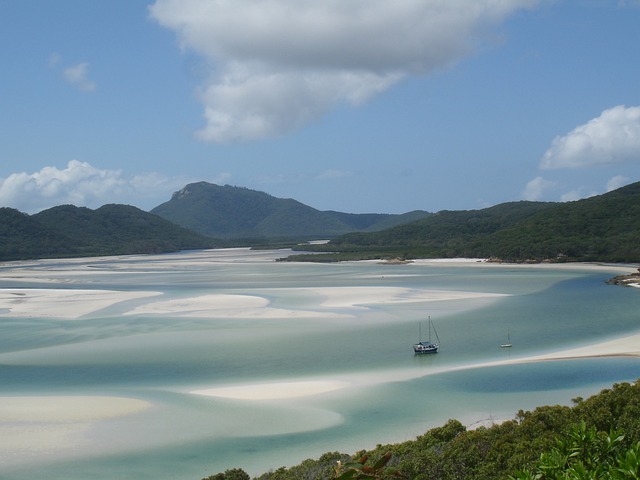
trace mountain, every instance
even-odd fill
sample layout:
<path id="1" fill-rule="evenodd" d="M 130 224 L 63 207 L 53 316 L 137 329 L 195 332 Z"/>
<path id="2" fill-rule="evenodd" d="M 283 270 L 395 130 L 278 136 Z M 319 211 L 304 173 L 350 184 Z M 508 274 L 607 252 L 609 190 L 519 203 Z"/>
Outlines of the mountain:
<path id="1" fill-rule="evenodd" d="M 221 186 L 204 182 L 188 184 L 181 190 L 173 194 L 170 200 L 154 208 L 151 212 L 174 223 L 207 236 L 224 239 L 259 239 L 276 240 L 293 239 L 297 240 L 327 238 L 354 231 L 372 231 L 385 228 L 428 216 L 427 212 L 415 211 L 403 215 L 383 214 L 351 214 L 332 211 L 320 211 L 295 200 L 277 198 L 265 193 L 245 188 L 226 185 Z"/>
<path id="2" fill-rule="evenodd" d="M 125 205 L 106 205 L 95 210 L 69 205 L 61 205 L 30 216 L 10 208 L 0 208 L 0 260 L 108 255 L 160 253 L 191 249 L 210 248 L 214 246 L 214 240 L 187 230 L 157 216 L 134 207 Z"/>
<path id="3" fill-rule="evenodd" d="M 421 220 L 374 233 L 352 233 L 332 239 L 327 245 L 316 248 L 334 252 L 355 253 L 369 258 L 373 253 L 411 258 L 452 258 L 457 257 L 496 258 L 509 261 L 535 261 L 550 260 L 636 262 L 640 261 L 640 192 L 640 181 L 605 194 L 567 203 L 511 202 L 480 210 L 462 211 L 442 211 Z"/>
<path id="4" fill-rule="evenodd" d="M 303 248 L 340 253 L 324 260 L 394 257 L 409 258 L 443 258 L 464 257 L 493 258 L 509 261 L 583 261 L 640 262 L 640 181 L 605 194 L 567 203 L 528 202 L 509 202 L 481 210 L 428 212 L 416 211 L 401 215 L 379 214 L 351 214 L 332 211 L 319 211 L 292 199 L 280 199 L 249 189 L 200 182 L 188 185 L 150 213 L 125 205 L 107 205 L 95 210 L 67 205 L 55 207 L 31 216 L 10 208 L 0 208 L 0 260 L 167 252 L 221 246 L 222 239 L 234 239 L 236 244 L 244 240 L 297 240 L 335 237 L 327 244 Z"/>
<path id="5" fill-rule="evenodd" d="M 43 225 L 28 215 L 12 208 L 2 207 L 0 211 L 0 260 L 12 260 L 34 258 L 41 258 L 47 256 L 57 256 L 67 248 L 70 242 L 68 237 Z"/>

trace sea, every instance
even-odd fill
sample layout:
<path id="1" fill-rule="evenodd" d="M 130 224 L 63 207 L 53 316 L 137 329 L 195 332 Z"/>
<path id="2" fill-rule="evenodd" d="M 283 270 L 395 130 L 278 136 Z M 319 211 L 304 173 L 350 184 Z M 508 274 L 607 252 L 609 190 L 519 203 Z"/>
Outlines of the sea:
<path id="1" fill-rule="evenodd" d="M 0 478 L 8 480 L 34 479 L 199 479 L 233 468 L 241 468 L 253 476 L 335 451 L 351 454 L 381 444 L 408 441 L 455 418 L 471 429 L 515 418 L 519 410 L 531 410 L 540 405 L 571 405 L 575 397 L 587 397 L 620 382 L 633 382 L 640 377 L 640 357 L 597 357 L 557 361 L 516 362 L 529 357 L 591 345 L 640 332 L 640 289 L 610 285 L 605 282 L 620 272 L 614 265 L 589 270 L 579 265 L 550 266 L 498 265 L 477 261 L 382 264 L 377 262 L 299 263 L 276 261 L 292 252 L 285 250 L 224 249 L 161 255 L 13 262 L 0 265 L 0 289 L 103 290 L 121 292 L 154 292 L 154 296 L 131 298 L 73 318 L 58 318 L 48 311 L 12 316 L 10 306 L 0 304 L 0 406 L 3 398 L 39 399 L 54 409 L 58 403 L 74 397 L 91 405 L 94 398 L 136 399 L 149 407 L 129 414 L 78 420 L 72 413 L 55 419 L 28 409 L 19 420 L 0 417 Z M 200 395 L 193 391 L 254 386 L 275 394 L 260 398 Z M 314 395 L 277 395 L 282 386 L 307 383 L 340 386 Z M 416 356 L 410 346 L 429 335 L 441 345 L 438 354 Z M 512 348 L 500 348 L 509 338 Z M 35 408 L 27 400 L 24 409 Z"/>

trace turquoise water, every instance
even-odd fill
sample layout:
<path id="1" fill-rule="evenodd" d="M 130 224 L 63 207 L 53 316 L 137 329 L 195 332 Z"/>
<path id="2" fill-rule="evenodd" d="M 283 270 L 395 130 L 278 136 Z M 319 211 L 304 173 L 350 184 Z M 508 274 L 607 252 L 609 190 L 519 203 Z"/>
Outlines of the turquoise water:
<path id="1" fill-rule="evenodd" d="M 469 426 L 514 417 L 518 410 L 545 404 L 570 404 L 573 397 L 590 395 L 617 382 L 640 379 L 639 358 L 602 358 L 467 368 L 477 363 L 511 359 L 590 344 L 639 331 L 640 290 L 605 285 L 616 270 L 553 269 L 480 265 L 447 266 L 443 264 L 381 265 L 370 263 L 320 265 L 273 262 L 285 253 L 235 250 L 145 257 L 6 264 L 0 271 L 0 288 L 91 289 L 162 292 L 162 296 L 126 301 L 75 319 L 10 316 L 0 308 L 0 396 L 115 396 L 145 400 L 154 406 L 144 412 L 92 423 L 74 449 L 58 453 L 54 449 L 21 461 L 19 450 L 6 456 L 1 477 L 15 480 L 46 474 L 49 479 L 78 478 L 197 479 L 235 466 L 256 474 L 336 450 L 350 453 L 382 443 L 410 439 L 454 417 Z M 319 395 L 268 401 L 255 401 L 193 395 L 190 390 L 235 384 L 295 381 L 307 379 L 347 380 L 357 386 Z M 272 315 L 182 316 L 169 313 L 130 313 L 148 303 L 213 295 L 249 295 L 268 300 Z M 447 291 L 505 294 L 491 299 L 428 301 L 415 297 L 384 302 L 385 293 L 399 287 L 414 292 Z M 324 305 L 326 288 L 351 289 L 355 287 L 379 288 L 380 300 L 353 307 L 344 302 Z M 429 315 L 434 320 L 441 345 L 439 355 L 415 357 L 409 347 L 417 340 L 419 323 Z M 508 333 L 514 346 L 510 349 L 500 349 Z"/>

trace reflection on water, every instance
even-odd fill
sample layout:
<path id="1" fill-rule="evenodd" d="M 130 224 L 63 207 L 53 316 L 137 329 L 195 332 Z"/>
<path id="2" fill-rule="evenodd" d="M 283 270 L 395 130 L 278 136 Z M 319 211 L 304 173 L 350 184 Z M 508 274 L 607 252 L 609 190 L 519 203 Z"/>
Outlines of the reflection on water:
<path id="1" fill-rule="evenodd" d="M 56 422 L 10 424 L 0 416 L 0 432 L 19 434 L 31 429 L 33 449 L 18 448 L 0 440 L 0 461 L 10 470 L 3 478 L 32 478 L 45 472 L 48 478 L 126 478 L 198 478 L 236 466 L 256 474 L 337 449 L 349 453 L 385 442 L 407 440 L 454 417 L 469 425 L 513 417 L 518 410 L 553 403 L 571 404 L 571 398 L 589 395 L 616 382 L 640 378 L 640 360 L 632 358 L 604 358 L 467 368 L 478 363 L 512 359 L 593 343 L 637 331 L 640 291 L 603 284 L 617 272 L 479 265 L 448 266 L 444 264 L 381 265 L 371 263 L 320 265 L 273 262 L 284 252 L 233 250 L 110 259 L 84 259 L 7 265 L 0 272 L 0 288 L 89 289 L 162 293 L 156 297 L 135 298 L 99 309 L 78 319 L 46 318 L 37 314 L 11 317 L 9 305 L 0 305 L 0 396 L 48 397 L 54 403 L 57 396 L 136 398 L 153 404 L 143 412 L 79 425 Z M 272 395 L 273 400 L 257 401 L 195 395 L 189 391 L 260 383 L 262 390 L 308 380 L 352 385 L 311 396 Z M 441 345 L 438 355 L 414 357 L 410 346 L 417 340 L 419 323 L 429 316 L 435 321 Z M 46 439 L 63 439 L 74 447 L 63 452 Z M 203 299 L 219 303 L 208 314 Z M 509 333 L 513 348 L 499 348 Z"/>

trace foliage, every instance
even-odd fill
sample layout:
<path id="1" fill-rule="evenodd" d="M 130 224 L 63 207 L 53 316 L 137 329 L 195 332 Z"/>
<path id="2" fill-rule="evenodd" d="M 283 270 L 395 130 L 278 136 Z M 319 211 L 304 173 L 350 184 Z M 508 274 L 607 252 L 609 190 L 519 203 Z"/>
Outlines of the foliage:
<path id="1" fill-rule="evenodd" d="M 352 456 L 335 452 L 325 454 L 318 460 L 308 459 L 298 465 L 263 474 L 256 480 L 315 480 L 368 478 L 387 479 L 400 477 L 415 480 L 490 480 L 511 478 L 519 480 L 576 479 L 639 479 L 640 447 L 638 443 L 640 428 L 640 380 L 632 384 L 626 383 L 616 384 L 585 400 L 578 398 L 573 406 L 543 406 L 527 412 L 519 411 L 513 420 L 469 431 L 458 420 L 450 420 L 442 426 L 430 430 L 413 440 L 392 445 L 380 445 L 369 451 L 361 451 Z"/>
<path id="2" fill-rule="evenodd" d="M 640 233 L 640 181 L 603 195 L 569 203 L 512 202 L 481 210 L 465 211 L 442 211 L 421 220 L 374 233 L 351 233 L 332 239 L 328 244 L 312 248 L 318 252 L 333 252 L 334 259 L 340 259 L 342 255 L 369 256 L 374 252 L 380 258 L 391 255 L 407 258 L 490 258 L 505 261 L 585 261 L 640 262 L 640 243 L 636 241 Z"/>
<path id="3" fill-rule="evenodd" d="M 366 454 L 356 461 L 343 464 L 339 461 L 335 469 L 335 480 L 350 480 L 354 479 L 363 480 L 370 480 L 394 478 L 398 478 L 402 477 L 397 468 L 387 466 L 393 455 L 389 452 L 379 457 L 373 464 L 368 464 L 369 458 Z"/>
<path id="4" fill-rule="evenodd" d="M 67 205 L 63 205 L 46 210 L 31 216 L 24 214 L 12 209 L 0 209 L 0 260 L 14 260 L 36 258 L 74 257 L 85 256 L 160 253 L 191 249 L 212 248 L 215 241 L 180 227 L 154 215 L 131 206 L 121 205 L 106 205 L 95 210 Z"/>
<path id="5" fill-rule="evenodd" d="M 370 231 L 386 228 L 428 216 L 427 212 L 415 211 L 403 215 L 381 214 L 351 214 L 332 211 L 320 211 L 292 199 L 284 199 L 276 198 L 266 193 L 245 188 L 227 185 L 221 186 L 203 182 L 189 184 L 174 194 L 170 200 L 152 209 L 153 213 L 184 227 L 207 236 L 229 240 L 243 239 L 250 243 L 278 240 L 294 239 L 298 241 L 331 237 L 353 231 Z"/>
<path id="6" fill-rule="evenodd" d="M 205 478 L 202 480 L 250 480 L 250 477 L 243 469 L 236 468 L 232 469 L 228 469 L 223 473 L 218 473 L 214 475 Z"/>
<path id="7" fill-rule="evenodd" d="M 511 480 L 556 480 L 569 479 L 582 480 L 611 479 L 636 479 L 640 477 L 640 441 L 625 450 L 622 446 L 624 435 L 613 431 L 609 433 L 599 432 L 594 426 L 588 427 L 584 420 L 572 426 L 566 435 L 557 439 L 556 444 L 551 450 L 541 454 L 539 462 L 533 470 L 526 470 L 517 473 L 516 477 L 510 476 Z"/>
<path id="8" fill-rule="evenodd" d="M 310 459 L 305 460 L 298 465 L 288 468 L 282 467 L 274 471 L 263 474 L 255 479 L 258 480 L 287 480 L 291 479 L 302 480 L 310 480 L 329 479 L 333 477 L 335 473 L 335 468 L 338 462 L 345 463 L 351 461 L 351 456 L 337 452 L 329 452 L 322 455 L 318 460 Z"/>

